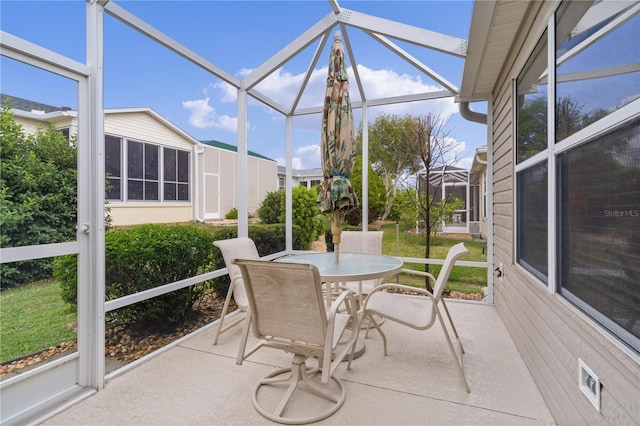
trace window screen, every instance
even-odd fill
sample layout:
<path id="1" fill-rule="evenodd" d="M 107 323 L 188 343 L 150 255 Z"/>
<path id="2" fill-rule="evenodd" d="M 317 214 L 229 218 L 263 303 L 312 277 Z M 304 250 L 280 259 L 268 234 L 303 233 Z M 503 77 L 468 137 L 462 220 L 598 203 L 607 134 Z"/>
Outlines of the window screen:
<path id="1" fill-rule="evenodd" d="M 561 294 L 566 297 L 589 315 L 640 351 L 640 120 L 636 120 L 619 129 L 564 153 L 558 158 L 559 196 L 559 282 Z"/>
<path id="2" fill-rule="evenodd" d="M 517 181 L 517 262 L 546 283 L 548 274 L 548 217 L 547 205 L 548 189 L 547 184 L 548 180 L 547 163 L 543 162 L 519 172 L 516 177 Z"/>

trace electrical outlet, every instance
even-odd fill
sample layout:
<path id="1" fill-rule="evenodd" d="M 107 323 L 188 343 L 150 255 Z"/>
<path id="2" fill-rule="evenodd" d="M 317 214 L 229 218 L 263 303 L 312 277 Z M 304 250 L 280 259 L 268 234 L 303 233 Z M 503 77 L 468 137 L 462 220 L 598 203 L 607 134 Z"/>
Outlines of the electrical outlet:
<path id="1" fill-rule="evenodd" d="M 498 266 L 495 270 L 495 273 L 499 280 L 502 282 L 504 277 L 504 268 L 502 262 L 500 262 Z"/>
<path id="2" fill-rule="evenodd" d="M 601 388 L 600 381 L 597 375 L 579 358 L 578 361 L 579 365 L 578 372 L 578 382 L 579 388 L 592 404 L 598 412 L 600 412 Z"/>

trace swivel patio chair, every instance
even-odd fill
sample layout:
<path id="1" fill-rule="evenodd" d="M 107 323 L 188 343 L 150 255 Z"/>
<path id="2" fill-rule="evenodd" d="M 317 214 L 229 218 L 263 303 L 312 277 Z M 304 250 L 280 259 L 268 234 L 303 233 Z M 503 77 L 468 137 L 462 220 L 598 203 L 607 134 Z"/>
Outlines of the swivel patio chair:
<path id="1" fill-rule="evenodd" d="M 247 357 L 263 346 L 279 349 L 293 354 L 291 367 L 277 370 L 258 382 L 253 393 L 253 405 L 262 416 L 273 421 L 288 424 L 303 424 L 315 422 L 330 416 L 342 406 L 346 397 L 344 383 L 333 374 L 345 356 L 353 349 L 356 333 L 352 333 L 346 342 L 338 345 L 350 319 L 357 321 L 356 299 L 351 291 L 344 291 L 332 304 L 327 315 L 321 280 L 317 267 L 307 264 L 236 259 L 235 263 L 241 268 L 247 292 L 252 329 L 259 342 L 247 353 Z M 307 367 L 306 360 L 311 357 L 317 357 L 318 367 Z M 323 408 L 320 413 L 308 413 L 310 406 Z M 309 396 L 315 398 L 309 404 Z"/>
<path id="2" fill-rule="evenodd" d="M 213 345 L 217 344 L 220 334 L 228 330 L 235 325 L 241 323 L 246 317 L 246 312 L 249 307 L 247 296 L 241 272 L 238 266 L 233 263 L 234 258 L 257 259 L 260 257 L 254 242 L 250 238 L 244 237 L 215 241 L 214 245 L 220 249 L 227 268 L 229 277 L 231 281 L 220 317 L 218 327 L 215 332 Z M 240 312 L 228 321 L 226 326 L 223 326 L 225 322 L 228 308 L 232 295 L 236 303 Z M 248 335 L 248 329 L 243 332 L 240 346 L 238 352 L 239 364 L 243 358 Z"/>
<path id="3" fill-rule="evenodd" d="M 371 319 L 373 315 L 379 316 L 412 328 L 420 330 L 428 329 L 433 326 L 437 317 L 445 336 L 446 341 L 455 361 L 456 368 L 463 382 L 466 392 L 471 392 L 465 375 L 462 358 L 464 351 L 460 338 L 442 294 L 454 265 L 457 259 L 469 253 L 462 242 L 455 245 L 449 250 L 437 279 L 430 274 L 423 272 L 419 275 L 427 275 L 433 282 L 433 293 L 419 288 L 396 284 L 384 284 L 375 288 L 365 300 L 361 308 L 361 321 L 367 318 Z M 444 309 L 454 336 L 457 348 L 455 348 L 440 310 L 439 305 Z M 376 321 L 370 321 L 381 335 L 384 347 L 384 355 L 387 356 L 387 338 Z M 419 293 L 419 295 L 412 295 L 402 294 L 401 291 L 409 291 Z M 388 293 L 389 289 L 399 290 L 400 292 Z"/>

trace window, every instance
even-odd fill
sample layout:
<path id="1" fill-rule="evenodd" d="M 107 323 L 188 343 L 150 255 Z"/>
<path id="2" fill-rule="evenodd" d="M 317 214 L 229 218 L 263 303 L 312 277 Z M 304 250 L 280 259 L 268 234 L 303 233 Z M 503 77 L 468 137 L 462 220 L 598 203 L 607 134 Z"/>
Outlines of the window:
<path id="1" fill-rule="evenodd" d="M 190 201 L 190 152 L 167 147 L 162 149 L 159 145 L 125 139 L 110 135 L 105 135 L 105 169 L 107 182 L 106 195 L 108 200 L 123 201 L 161 201 L 160 188 L 165 192 L 161 200 L 172 201 Z"/>
<path id="2" fill-rule="evenodd" d="M 556 60 L 556 141 L 560 141 L 638 98 L 640 93 L 640 73 L 637 66 L 640 56 L 640 15 L 626 20 L 624 14 L 615 10 L 608 11 L 611 5 L 602 4 L 593 6 L 586 10 L 591 3 L 579 4 L 564 2 L 556 13 L 556 32 L 557 48 L 555 52 Z"/>
<path id="3" fill-rule="evenodd" d="M 547 283 L 548 265 L 547 255 L 548 251 L 547 188 L 547 163 L 543 162 L 519 172 L 516 176 L 517 188 L 517 262 L 530 272 L 537 276 L 542 282 Z"/>
<path id="4" fill-rule="evenodd" d="M 164 159 L 164 200 L 167 201 L 189 201 L 189 152 L 164 147 L 163 151 Z"/>
<path id="5" fill-rule="evenodd" d="M 555 142 L 563 142 L 583 129 L 581 138 L 574 137 L 563 144 L 569 146 L 553 158 L 557 168 L 557 197 L 556 216 L 558 240 L 557 277 L 557 292 L 631 347 L 640 353 L 640 120 L 634 115 L 640 109 L 636 106 L 628 109 L 631 113 L 621 116 L 621 124 L 605 127 L 597 122 L 640 98 L 640 74 L 637 65 L 640 54 L 640 15 L 633 16 L 606 3 L 563 2 L 555 14 L 556 33 Z"/>
<path id="6" fill-rule="evenodd" d="M 122 200 L 122 190 L 121 179 L 122 139 L 109 135 L 105 135 L 105 168 L 107 184 L 106 193 L 106 198 L 109 200 Z"/>
<path id="7" fill-rule="evenodd" d="M 559 191 L 559 275 L 560 293 L 614 333 L 634 335 L 635 349 L 640 351 L 640 259 L 640 119 L 609 133 L 561 154 L 558 159 Z"/>
<path id="8" fill-rule="evenodd" d="M 516 110 L 517 116 L 516 123 L 517 127 L 516 134 L 516 162 L 520 163 L 543 151 L 547 148 L 547 85 L 546 81 L 547 63 L 547 32 L 545 31 L 523 69 L 518 76 L 516 82 L 516 95 L 517 103 Z"/>
<path id="9" fill-rule="evenodd" d="M 548 289 L 557 293 L 640 354 L 640 117 L 640 73 L 637 59 L 640 55 L 640 16 L 610 2 L 563 2 L 556 12 L 553 23 L 536 46 L 517 79 L 515 87 L 516 131 L 515 177 L 516 197 L 516 262 L 544 283 L 554 282 Z M 552 49 L 555 65 L 546 70 L 547 49 Z M 555 46 L 548 46 L 546 34 L 555 34 Z M 547 129 L 547 115 L 552 111 L 553 129 Z M 554 91 L 546 91 L 546 85 L 553 83 Z M 556 256 L 549 257 L 550 246 Z"/>
<path id="10" fill-rule="evenodd" d="M 548 265 L 548 220 L 547 213 L 548 183 L 547 159 L 527 161 L 537 154 L 547 152 L 548 145 L 547 128 L 547 87 L 546 83 L 547 63 L 546 57 L 547 43 L 547 32 L 545 31 L 516 81 L 516 161 L 519 165 L 516 169 L 516 226 L 517 232 L 516 261 L 527 270 L 537 276 L 542 282 L 547 283 Z"/>
<path id="11" fill-rule="evenodd" d="M 158 164 L 159 146 L 128 140 L 128 169 L 127 190 L 128 200 L 137 200 L 158 201 Z"/>

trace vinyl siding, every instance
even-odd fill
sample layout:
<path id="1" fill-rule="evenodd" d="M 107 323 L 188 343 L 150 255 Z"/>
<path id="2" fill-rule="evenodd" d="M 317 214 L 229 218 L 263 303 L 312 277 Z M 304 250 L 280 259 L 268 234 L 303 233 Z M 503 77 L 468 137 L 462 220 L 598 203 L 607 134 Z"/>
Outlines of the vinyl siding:
<path id="1" fill-rule="evenodd" d="M 553 415 L 558 424 L 576 424 L 631 425 L 640 424 L 640 357 L 620 344 L 604 330 L 559 296 L 549 293 L 547 287 L 522 268 L 514 264 L 514 146 L 512 81 L 530 51 L 524 48 L 511 57 L 493 92 L 493 145 L 494 261 L 496 265 L 502 262 L 505 269 L 504 279 L 494 281 L 494 303 Z M 582 359 L 599 377 L 602 385 L 601 412 L 597 412 L 578 388 L 578 358 Z M 546 16 L 529 18 L 529 27 L 521 31 L 521 39 L 515 41 L 514 46 L 531 46 L 538 40 L 525 40 L 527 34 L 540 34 L 541 30 L 538 26 L 546 22 Z M 548 16 L 548 9 L 539 12 Z"/>
<path id="2" fill-rule="evenodd" d="M 105 114 L 105 134 L 109 134 L 143 142 L 147 142 L 180 149 L 191 150 L 195 143 L 186 139 L 185 140 L 184 136 L 177 133 L 172 129 L 145 112 L 129 112 L 125 113 L 109 113 Z"/>

